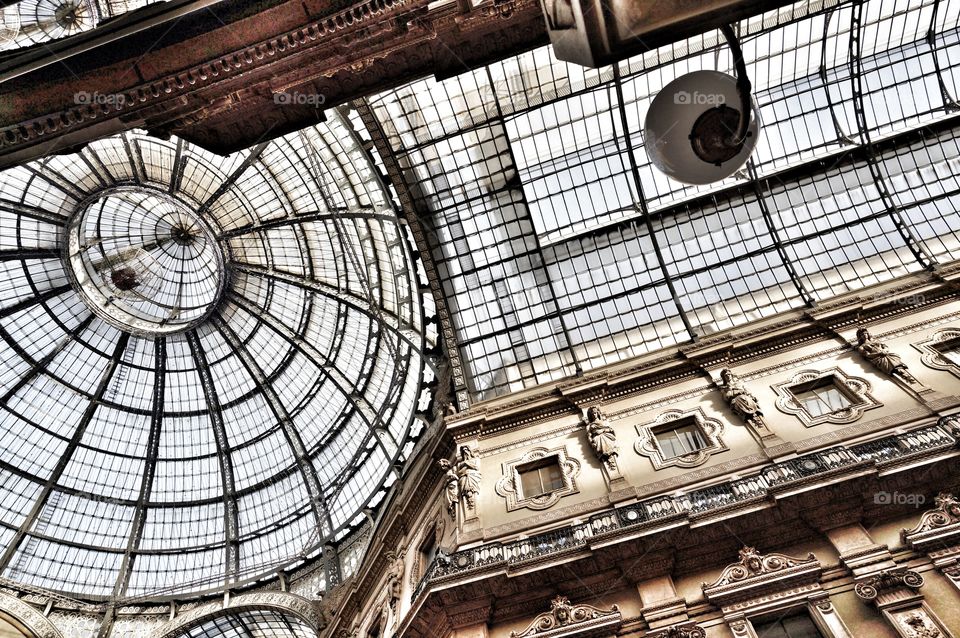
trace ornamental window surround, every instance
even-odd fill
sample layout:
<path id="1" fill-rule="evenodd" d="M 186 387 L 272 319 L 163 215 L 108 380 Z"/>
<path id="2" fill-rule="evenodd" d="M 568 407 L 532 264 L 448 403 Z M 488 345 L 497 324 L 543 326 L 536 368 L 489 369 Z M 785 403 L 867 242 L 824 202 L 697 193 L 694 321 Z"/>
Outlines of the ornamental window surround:
<path id="1" fill-rule="evenodd" d="M 776 406 L 782 412 L 797 416 L 805 426 L 810 427 L 826 423 L 843 424 L 858 420 L 865 411 L 883 406 L 871 395 L 871 385 L 864 379 L 847 375 L 839 368 L 832 368 L 824 371 L 808 370 L 798 372 L 791 380 L 772 386 L 778 395 Z"/>

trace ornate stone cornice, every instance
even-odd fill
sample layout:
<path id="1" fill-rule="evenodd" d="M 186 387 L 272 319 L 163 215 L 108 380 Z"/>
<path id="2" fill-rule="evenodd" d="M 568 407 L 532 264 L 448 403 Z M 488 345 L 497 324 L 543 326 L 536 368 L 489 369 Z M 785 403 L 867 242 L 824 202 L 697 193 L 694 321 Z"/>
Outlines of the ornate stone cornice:
<path id="1" fill-rule="evenodd" d="M 567 596 L 556 596 L 551 602 L 551 610 L 538 615 L 528 627 L 520 632 L 514 631 L 510 633 L 511 638 L 561 638 L 569 636 L 580 638 L 590 638 L 596 636 L 613 634 L 620 629 L 623 620 L 617 604 L 609 610 L 602 610 L 594 606 L 583 604 L 571 604 Z"/>
<path id="2" fill-rule="evenodd" d="M 817 582 L 822 572 L 821 564 L 811 552 L 804 560 L 777 553 L 762 555 L 753 547 L 745 547 L 739 551 L 740 561 L 727 566 L 719 578 L 712 584 L 703 584 L 702 589 L 706 598 L 711 602 L 720 606 L 746 599 L 760 597 L 774 591 Z"/>

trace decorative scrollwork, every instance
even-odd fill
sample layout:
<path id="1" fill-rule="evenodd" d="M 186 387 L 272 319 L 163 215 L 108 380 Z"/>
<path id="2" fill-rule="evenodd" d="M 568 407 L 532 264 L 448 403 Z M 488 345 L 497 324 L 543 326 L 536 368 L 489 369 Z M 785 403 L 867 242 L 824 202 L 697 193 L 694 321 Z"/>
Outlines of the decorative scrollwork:
<path id="1" fill-rule="evenodd" d="M 871 393 L 871 386 L 865 379 L 846 375 L 841 369 L 835 367 L 824 371 L 806 370 L 799 372 L 790 380 L 773 386 L 778 395 L 776 406 L 780 411 L 797 416 L 805 426 L 810 427 L 825 423 L 844 424 L 856 421 L 868 410 L 883 406 Z M 822 383 L 832 382 L 835 387 L 848 398 L 850 404 L 842 409 L 816 414 L 808 412 L 805 406 L 797 400 L 795 393 L 814 384 Z"/>
<path id="2" fill-rule="evenodd" d="M 27 603 L 13 596 L 0 593 L 0 611 L 5 613 L 15 618 L 29 629 L 30 633 L 37 638 L 63 638 L 63 635 L 57 627 L 39 611 Z"/>
<path id="3" fill-rule="evenodd" d="M 762 556 L 754 547 L 743 547 L 739 552 L 740 561 L 728 566 L 717 581 L 711 585 L 703 587 L 712 588 L 733 584 L 757 576 L 779 571 L 807 563 L 816 562 L 816 558 L 811 552 L 806 559 L 793 558 L 782 554 L 774 553 Z"/>
<path id="4" fill-rule="evenodd" d="M 950 493 L 942 492 L 935 497 L 935 509 L 924 512 L 918 524 L 910 530 L 901 530 L 901 539 L 906 542 L 908 537 L 939 529 L 951 525 L 960 525 L 960 501 Z"/>
<path id="5" fill-rule="evenodd" d="M 646 638 L 706 638 L 706 633 L 704 629 L 694 621 L 689 621 L 684 623 L 646 633 Z"/>
<path id="6" fill-rule="evenodd" d="M 618 624 L 622 619 L 617 605 L 613 605 L 611 609 L 605 611 L 590 605 L 582 604 L 572 604 L 568 597 L 559 595 L 551 600 L 551 610 L 537 616 L 529 626 L 521 632 L 514 631 L 510 633 L 511 638 L 523 638 L 550 633 L 556 635 L 555 630 L 563 628 L 574 628 L 579 631 L 588 628 L 594 624 L 610 624 L 611 620 Z"/>
<path id="7" fill-rule="evenodd" d="M 561 447 L 556 449 L 536 448 L 525 453 L 520 459 L 504 464 L 504 474 L 495 487 L 496 493 L 505 498 L 508 511 L 526 508 L 537 510 L 547 509 L 557 503 L 561 497 L 577 493 L 578 489 L 576 479 L 581 469 L 579 461 L 567 456 L 565 448 Z M 563 479 L 563 486 L 542 495 L 528 496 L 524 494 L 520 484 L 519 469 L 523 465 L 555 456 Z"/>
<path id="8" fill-rule="evenodd" d="M 882 592 L 904 587 L 915 590 L 919 589 L 924 584 L 923 577 L 917 572 L 903 568 L 897 568 L 880 572 L 861 581 L 856 584 L 854 590 L 857 596 L 863 600 L 868 601 L 875 600 Z"/>

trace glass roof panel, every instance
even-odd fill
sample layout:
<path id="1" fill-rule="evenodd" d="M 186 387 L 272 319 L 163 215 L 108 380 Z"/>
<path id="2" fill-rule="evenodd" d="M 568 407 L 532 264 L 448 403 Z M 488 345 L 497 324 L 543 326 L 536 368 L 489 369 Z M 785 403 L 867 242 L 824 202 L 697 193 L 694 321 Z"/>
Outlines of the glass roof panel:
<path id="1" fill-rule="evenodd" d="M 180 140 L 159 141 L 138 131 L 94 142 L 74 156 L 56 156 L 0 173 L 0 227 L 5 228 L 0 264 L 0 437 L 7 452 L 0 473 L 0 574 L 6 578 L 83 597 L 146 598 L 211 591 L 264 577 L 311 554 L 328 539 L 340 538 L 392 479 L 393 465 L 418 429 L 412 428 L 426 363 L 420 352 L 435 344 L 435 335 L 425 335 L 421 288 L 405 233 L 348 120 L 333 112 L 325 123 L 222 159 Z M 214 275 L 225 283 L 200 312 L 190 291 Z M 63 233 L 81 217 L 80 233 Z"/>
<path id="2" fill-rule="evenodd" d="M 93 29 L 104 20 L 138 9 L 162 0 L 20 0 L 0 9 L 0 17 L 2 21 L 0 28 L 0 50 L 17 49 L 70 36 Z"/>
<path id="3" fill-rule="evenodd" d="M 421 217 L 431 219 L 437 240 L 432 252 L 453 317 L 471 402 L 554 380 L 817 301 L 957 257 L 956 163 L 960 158 L 954 132 L 960 58 L 959 3 L 938 0 L 835 2 L 799 3 L 747 19 L 737 24 L 763 130 L 751 162 L 731 178 L 705 186 L 687 186 L 668 179 L 652 167 L 644 146 L 643 121 L 652 98 L 673 78 L 702 68 L 734 73 L 731 53 L 717 30 L 642 54 L 613 67 L 590 70 L 556 60 L 548 46 L 441 81 L 431 77 L 366 99 Z"/>

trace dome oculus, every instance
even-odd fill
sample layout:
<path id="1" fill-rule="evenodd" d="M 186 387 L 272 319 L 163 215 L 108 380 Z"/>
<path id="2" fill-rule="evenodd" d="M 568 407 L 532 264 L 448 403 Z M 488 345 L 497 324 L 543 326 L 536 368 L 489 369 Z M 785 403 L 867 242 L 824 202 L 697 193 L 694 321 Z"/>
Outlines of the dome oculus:
<path id="1" fill-rule="evenodd" d="M 194 327 L 209 315 L 222 295 L 226 279 L 225 257 L 212 229 L 201 216 L 176 199 L 157 191 L 139 188 L 122 188 L 98 193 L 81 206 L 68 225 L 65 257 L 72 282 L 86 304 L 99 316 L 121 330 L 141 335 L 171 334 Z"/>

